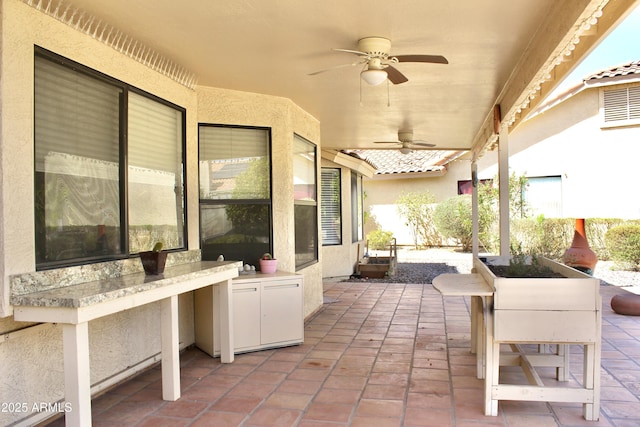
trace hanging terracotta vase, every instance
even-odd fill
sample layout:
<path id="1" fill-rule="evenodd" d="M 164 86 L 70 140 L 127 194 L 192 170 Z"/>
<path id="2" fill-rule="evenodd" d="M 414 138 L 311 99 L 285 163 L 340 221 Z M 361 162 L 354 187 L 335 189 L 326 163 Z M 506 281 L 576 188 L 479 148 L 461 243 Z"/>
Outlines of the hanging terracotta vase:
<path id="1" fill-rule="evenodd" d="M 586 237 L 585 226 L 585 221 L 582 217 L 576 220 L 576 223 L 572 245 L 565 251 L 563 259 L 565 264 L 571 267 L 581 271 L 592 276 L 597 261 L 597 257 L 594 251 L 590 247 Z"/>

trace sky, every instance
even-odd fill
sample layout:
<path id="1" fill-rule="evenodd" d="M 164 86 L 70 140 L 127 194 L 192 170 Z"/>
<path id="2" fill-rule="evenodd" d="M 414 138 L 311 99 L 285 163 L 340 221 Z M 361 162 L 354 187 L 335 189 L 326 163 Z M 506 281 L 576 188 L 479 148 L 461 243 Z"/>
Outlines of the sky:
<path id="1" fill-rule="evenodd" d="M 554 92 L 559 93 L 579 83 L 585 77 L 605 69 L 612 68 L 616 66 L 640 60 L 640 5 L 635 10 L 628 15 L 626 19 L 622 22 L 598 45 L 594 49 L 567 77 Z"/>

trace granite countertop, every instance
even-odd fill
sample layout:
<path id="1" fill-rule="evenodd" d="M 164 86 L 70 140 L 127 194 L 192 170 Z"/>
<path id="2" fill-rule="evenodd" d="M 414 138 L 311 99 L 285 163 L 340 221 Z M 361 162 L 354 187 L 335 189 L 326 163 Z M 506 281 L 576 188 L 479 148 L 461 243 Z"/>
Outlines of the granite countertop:
<path id="1" fill-rule="evenodd" d="M 10 301 L 13 306 L 80 308 L 171 285 L 185 281 L 204 277 L 210 274 L 232 270 L 236 272 L 242 264 L 240 261 L 199 261 L 176 265 L 166 268 L 163 274 L 155 275 L 146 275 L 142 272 L 127 274 L 116 277 L 84 282 L 67 286 L 18 295 L 12 295 Z"/>

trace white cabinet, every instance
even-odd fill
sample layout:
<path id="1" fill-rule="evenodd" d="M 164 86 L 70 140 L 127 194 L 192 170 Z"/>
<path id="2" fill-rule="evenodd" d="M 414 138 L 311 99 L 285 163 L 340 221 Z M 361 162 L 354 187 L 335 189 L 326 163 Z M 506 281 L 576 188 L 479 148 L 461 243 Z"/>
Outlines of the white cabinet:
<path id="1" fill-rule="evenodd" d="M 241 276 L 233 279 L 232 289 L 234 351 L 238 353 L 303 343 L 304 336 L 303 299 L 303 277 L 292 273 L 278 272 L 273 274 L 260 274 Z M 209 339 L 220 314 L 219 306 L 220 300 L 216 286 L 198 290 L 195 294 L 195 330 L 196 346 L 214 357 L 220 355 L 220 338 L 214 334 L 213 342 Z"/>

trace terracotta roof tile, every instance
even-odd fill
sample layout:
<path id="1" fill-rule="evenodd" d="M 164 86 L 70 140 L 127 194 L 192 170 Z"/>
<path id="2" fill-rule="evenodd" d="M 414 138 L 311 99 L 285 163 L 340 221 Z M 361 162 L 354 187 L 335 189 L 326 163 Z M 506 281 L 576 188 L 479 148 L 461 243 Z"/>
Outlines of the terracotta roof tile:
<path id="1" fill-rule="evenodd" d="M 640 61 L 636 61 L 629 63 L 618 66 L 587 76 L 583 81 L 596 80 L 630 75 L 633 74 L 640 74 Z"/>
<path id="2" fill-rule="evenodd" d="M 345 151 L 346 154 L 355 155 L 369 162 L 377 169 L 376 174 L 407 173 L 417 173 L 443 170 L 444 165 L 455 151 L 431 150 L 415 150 L 407 154 L 403 154 L 397 149 L 393 150 L 353 150 Z"/>

